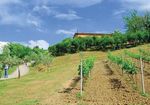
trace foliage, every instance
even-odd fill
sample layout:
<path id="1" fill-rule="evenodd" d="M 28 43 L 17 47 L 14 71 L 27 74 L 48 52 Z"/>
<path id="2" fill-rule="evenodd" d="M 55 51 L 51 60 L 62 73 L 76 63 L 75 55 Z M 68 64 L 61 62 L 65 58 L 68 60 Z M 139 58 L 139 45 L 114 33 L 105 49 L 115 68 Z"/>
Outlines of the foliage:
<path id="1" fill-rule="evenodd" d="M 148 12 L 146 13 L 142 16 L 138 15 L 136 11 L 132 11 L 128 16 L 124 17 L 125 22 L 127 31 L 124 33 L 118 32 L 120 31 L 116 31 L 110 36 L 105 35 L 102 37 L 95 37 L 77 38 L 73 38 L 75 39 L 68 38 L 59 43 L 49 47 L 49 52 L 54 56 L 59 56 L 64 55 L 67 53 L 74 53 L 82 51 L 93 50 L 104 50 L 102 51 L 109 50 L 113 50 L 135 46 L 145 43 L 149 43 L 150 41 L 150 13 Z"/>
<path id="2" fill-rule="evenodd" d="M 143 56 L 148 56 L 146 57 L 150 56 L 150 51 L 149 50 L 145 50 L 140 48 L 139 51 L 142 55 Z"/>
<path id="3" fill-rule="evenodd" d="M 133 58 L 138 59 L 140 59 L 142 56 L 138 53 L 135 54 L 135 53 L 125 50 L 124 52 L 125 54 L 126 55 Z"/>
<path id="4" fill-rule="evenodd" d="M 10 43 L 10 45 L 9 43 L 7 47 L 10 51 L 10 56 L 15 57 L 13 56 L 17 56 L 17 57 L 22 59 L 23 58 L 27 55 L 30 55 L 32 51 L 32 49 L 30 48 L 17 43 Z"/>
<path id="5" fill-rule="evenodd" d="M 3 69 L 3 65 L 0 61 L 0 79 L 2 77 Z"/>
<path id="6" fill-rule="evenodd" d="M 150 62 L 150 56 L 146 56 L 142 54 L 138 53 L 133 53 L 129 51 L 125 50 L 125 54 L 130 57 L 140 60 L 142 57 L 142 61 L 143 60 L 147 62 Z M 141 51 L 142 51 L 142 50 L 141 49 Z"/>
<path id="7" fill-rule="evenodd" d="M 140 28 L 143 27 L 142 21 L 142 17 L 138 16 L 137 11 L 136 12 L 135 10 L 131 12 L 128 16 L 124 17 L 125 23 L 126 23 L 126 27 L 128 32 L 135 32 L 142 29 Z"/>
<path id="8" fill-rule="evenodd" d="M 98 37 L 91 37 L 81 38 L 67 39 L 63 41 L 62 42 L 57 44 L 50 47 L 49 48 L 49 52 L 54 56 L 58 56 L 65 55 L 67 53 L 75 53 L 80 51 L 95 50 L 113 50 L 124 48 L 131 46 L 135 46 L 140 44 L 149 42 L 149 35 L 147 31 L 138 31 L 134 33 L 128 33 L 122 34 L 121 32 L 117 31 L 115 31 L 112 36 L 105 36 L 100 38 Z"/>
<path id="9" fill-rule="evenodd" d="M 79 91 L 77 94 L 76 92 L 76 97 L 77 99 L 81 99 L 82 97 L 81 93 Z"/>
<path id="10" fill-rule="evenodd" d="M 131 11 L 129 15 L 125 17 L 124 18 L 127 30 L 129 32 L 134 33 L 132 32 L 142 31 L 146 31 L 144 30 L 149 31 L 150 31 L 150 12 L 145 13 L 144 16 L 142 16 L 138 15 L 137 11 L 133 10 L 135 11 Z"/>
<path id="11" fill-rule="evenodd" d="M 8 50 L 10 49 L 4 48 L 3 54 L 0 55 L 0 61 L 4 67 L 5 64 L 8 64 L 10 66 L 14 66 L 20 64 L 22 62 L 21 58 L 19 58 L 16 56 L 11 56 L 10 53 L 12 51 Z"/>
<path id="12" fill-rule="evenodd" d="M 82 63 L 82 67 L 83 77 L 88 77 L 90 72 L 91 72 L 92 69 L 94 65 L 95 57 L 89 57 L 86 59 L 81 61 Z M 81 64 L 80 64 L 78 70 L 80 75 L 81 68 Z"/>
<path id="13" fill-rule="evenodd" d="M 132 74 L 132 75 L 137 73 L 137 69 L 134 63 L 130 60 L 123 59 L 122 57 L 113 55 L 110 53 L 108 55 L 108 59 L 112 62 L 117 64 L 117 65 L 121 66 L 122 70 L 124 70 L 126 73 L 131 74 Z"/>
<path id="14" fill-rule="evenodd" d="M 23 62 L 27 63 L 28 62 L 33 62 L 34 64 L 35 65 L 40 64 L 40 63 L 46 66 L 50 64 L 52 60 L 53 57 L 46 51 L 37 47 L 36 47 L 32 49 L 26 46 L 16 43 L 12 43 L 8 44 L 8 45 L 4 47 L 3 52 L 4 53 L 0 54 L 0 63 L 3 67 L 6 63 L 7 64 L 12 67 L 12 66 L 16 66 L 23 63 Z"/>

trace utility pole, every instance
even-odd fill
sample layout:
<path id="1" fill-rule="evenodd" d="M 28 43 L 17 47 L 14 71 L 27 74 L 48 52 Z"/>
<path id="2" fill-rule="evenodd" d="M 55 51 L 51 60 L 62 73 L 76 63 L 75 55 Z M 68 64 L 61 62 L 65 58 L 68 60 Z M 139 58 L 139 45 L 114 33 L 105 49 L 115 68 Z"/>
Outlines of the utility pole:
<path id="1" fill-rule="evenodd" d="M 144 67 L 142 57 L 140 58 L 141 68 L 141 79 L 142 89 L 142 93 L 145 94 L 145 90 L 144 79 L 144 72 L 143 71 Z"/>

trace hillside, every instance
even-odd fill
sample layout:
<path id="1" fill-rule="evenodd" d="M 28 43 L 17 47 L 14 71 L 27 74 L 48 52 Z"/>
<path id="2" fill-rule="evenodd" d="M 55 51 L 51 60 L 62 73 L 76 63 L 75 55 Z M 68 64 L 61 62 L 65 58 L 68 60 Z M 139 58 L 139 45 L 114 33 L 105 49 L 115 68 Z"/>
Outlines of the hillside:
<path id="1" fill-rule="evenodd" d="M 78 76 L 77 71 L 80 60 L 80 56 L 79 53 L 66 55 L 64 56 L 56 57 L 50 65 L 50 70 L 49 70 L 45 72 L 38 72 L 35 67 L 31 69 L 30 73 L 26 76 L 25 76 L 20 79 L 14 79 L 6 81 L 0 81 L 0 100 L 4 101 L 0 101 L 0 105 L 112 105 L 110 104 L 117 105 L 127 105 L 131 104 L 138 105 L 149 105 L 150 101 L 149 96 L 143 97 L 138 90 L 133 89 L 132 85 L 126 79 L 126 78 L 121 76 L 116 66 L 112 66 L 115 68 L 111 69 L 112 64 L 109 69 L 106 65 L 107 56 L 107 52 L 96 51 L 92 51 L 90 52 L 85 52 L 83 53 L 84 57 L 85 58 L 91 55 L 95 56 L 97 58 L 91 76 L 84 85 L 84 94 L 83 99 L 81 99 L 76 95 L 80 92 L 79 87 L 79 83 L 78 81 L 76 86 L 70 86 L 74 79 Z M 117 89 L 112 89 L 112 86 L 110 80 L 114 80 L 112 79 L 117 79 L 122 82 L 121 83 L 121 88 Z M 149 87 L 150 82 L 149 77 L 150 79 L 149 74 L 146 78 L 147 83 L 147 87 Z M 113 52 L 114 54 L 118 54 L 124 51 L 125 50 L 118 50 Z M 128 49 L 131 51 L 136 51 L 139 47 Z M 147 45 L 143 45 L 142 48 L 147 47 Z M 70 88 L 69 92 L 66 90 Z M 150 90 L 147 91 L 150 93 Z"/>

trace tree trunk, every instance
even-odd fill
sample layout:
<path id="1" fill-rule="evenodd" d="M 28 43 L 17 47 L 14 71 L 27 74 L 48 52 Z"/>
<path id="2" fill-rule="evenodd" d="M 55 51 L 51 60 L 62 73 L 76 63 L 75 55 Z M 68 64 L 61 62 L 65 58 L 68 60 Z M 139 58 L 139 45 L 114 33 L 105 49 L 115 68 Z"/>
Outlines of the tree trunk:
<path id="1" fill-rule="evenodd" d="M 18 65 L 18 79 L 20 79 L 20 70 Z"/>

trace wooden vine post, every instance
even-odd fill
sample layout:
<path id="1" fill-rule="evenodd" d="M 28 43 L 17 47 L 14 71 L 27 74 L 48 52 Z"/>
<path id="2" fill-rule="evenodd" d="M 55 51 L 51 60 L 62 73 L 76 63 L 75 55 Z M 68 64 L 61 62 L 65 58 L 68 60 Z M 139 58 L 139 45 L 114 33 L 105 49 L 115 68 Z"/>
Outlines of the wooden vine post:
<path id="1" fill-rule="evenodd" d="M 144 67 L 142 57 L 140 59 L 141 66 L 140 64 L 141 68 L 141 79 L 142 89 L 142 93 L 145 94 L 145 90 L 144 77 L 144 69 L 143 71 Z"/>
<path id="2" fill-rule="evenodd" d="M 82 97 L 83 91 L 83 56 L 81 51 L 80 53 L 80 60 L 81 58 L 80 63 L 80 93 Z"/>
<path id="3" fill-rule="evenodd" d="M 80 73 L 80 79 L 81 79 L 80 83 L 81 81 L 80 86 L 80 93 L 82 97 L 82 95 L 83 91 L 82 93 L 83 89 L 83 68 L 82 64 L 83 66 L 82 60 L 81 58 L 81 65 L 80 63 L 81 67 L 80 70 L 81 68 Z"/>

